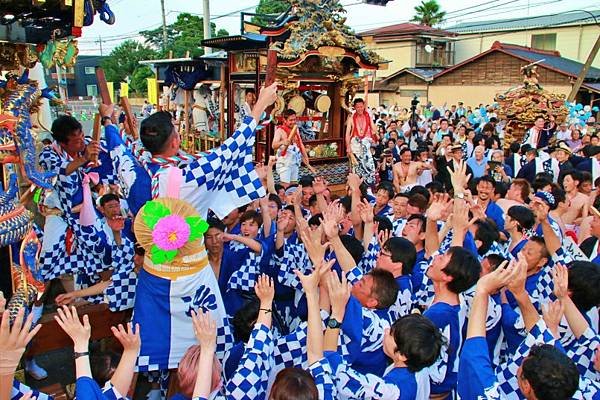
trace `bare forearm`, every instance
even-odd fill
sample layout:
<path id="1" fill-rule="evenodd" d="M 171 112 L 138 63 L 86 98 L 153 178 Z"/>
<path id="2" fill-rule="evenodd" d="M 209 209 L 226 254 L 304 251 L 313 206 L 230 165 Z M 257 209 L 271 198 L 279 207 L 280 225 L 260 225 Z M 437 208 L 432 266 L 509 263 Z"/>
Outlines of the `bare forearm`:
<path id="1" fill-rule="evenodd" d="M 13 373 L 4 375 L 0 375 L 0 400 L 10 400 L 12 396 L 12 388 L 14 376 L 14 370 Z"/>
<path id="2" fill-rule="evenodd" d="M 262 247 L 260 243 L 254 239 L 247 237 L 239 235 L 231 235 L 232 240 L 234 240 L 243 244 L 250 248 L 250 249 L 256 253 L 260 253 L 262 251 Z"/>
<path id="3" fill-rule="evenodd" d="M 122 355 L 121 359 L 110 381 L 117 391 L 124 396 L 126 396 L 130 389 L 134 374 L 136 360 L 138 355 L 138 351 L 125 350 Z"/>
<path id="4" fill-rule="evenodd" d="M 581 337 L 585 331 L 589 328 L 589 324 L 585 318 L 577 308 L 569 296 L 564 296 L 561 300 L 564 306 L 564 313 L 570 328 L 575 336 L 577 338 Z"/>
<path id="5" fill-rule="evenodd" d="M 204 398 L 208 398 L 211 392 L 212 380 L 212 371 L 215 348 L 206 348 L 202 347 L 200 353 L 198 364 L 198 371 L 193 393 L 193 398 L 199 397 Z"/>
<path id="6" fill-rule="evenodd" d="M 258 317 L 256 322 L 264 325 L 269 328 L 271 327 L 272 319 L 272 303 L 262 303 L 261 301 Z"/>
<path id="7" fill-rule="evenodd" d="M 320 317 L 319 300 L 318 292 L 316 291 L 307 293 L 306 294 L 308 313 L 307 344 L 308 362 L 309 366 L 323 357 L 323 341 L 322 322 Z"/>
<path id="8" fill-rule="evenodd" d="M 534 327 L 540 318 L 539 314 L 533 305 L 529 297 L 528 292 L 524 291 L 519 293 L 513 294 L 521 311 L 526 329 L 529 331 Z"/>
<path id="9" fill-rule="evenodd" d="M 541 222 L 542 230 L 547 249 L 552 254 L 556 254 L 561 245 L 560 240 L 555 233 L 547 219 Z"/>
<path id="10" fill-rule="evenodd" d="M 426 256 L 428 257 L 435 253 L 439 249 L 440 241 L 438 236 L 437 227 L 437 222 L 434 220 L 428 218 L 426 224 L 425 248 L 426 252 Z"/>
<path id="11" fill-rule="evenodd" d="M 329 239 L 335 253 L 337 260 L 341 268 L 345 273 L 351 270 L 356 267 L 356 263 L 348 251 L 343 244 L 339 236 Z"/>
<path id="12" fill-rule="evenodd" d="M 476 292 L 469 315 L 467 334 L 467 338 L 478 337 L 486 337 L 486 320 L 489 297 L 487 293 Z"/>

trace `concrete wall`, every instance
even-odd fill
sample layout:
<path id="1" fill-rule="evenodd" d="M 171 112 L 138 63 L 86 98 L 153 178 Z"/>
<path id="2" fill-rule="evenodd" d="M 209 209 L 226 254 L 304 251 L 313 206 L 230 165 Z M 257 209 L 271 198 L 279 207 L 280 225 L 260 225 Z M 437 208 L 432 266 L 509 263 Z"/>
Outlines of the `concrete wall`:
<path id="1" fill-rule="evenodd" d="M 377 77 L 379 78 L 388 76 L 406 67 L 414 67 L 416 55 L 415 45 L 415 41 L 399 41 L 397 42 L 380 43 L 372 42 L 367 45 L 369 49 L 375 51 L 385 60 L 391 61 L 388 65 L 387 69 L 377 71 Z"/>
<path id="2" fill-rule="evenodd" d="M 489 33 L 491 32 L 484 32 L 477 34 L 460 35 L 455 44 L 455 63 L 457 64 L 480 53 L 490 49 L 494 41 L 530 47 L 532 35 L 557 33 L 555 50 L 560 52 L 561 56 L 584 63 L 600 32 L 600 28 L 596 25 L 585 25 L 583 26 L 555 27 L 523 31 L 501 32 Z M 600 69 L 600 52 L 596 57 L 592 65 Z"/>

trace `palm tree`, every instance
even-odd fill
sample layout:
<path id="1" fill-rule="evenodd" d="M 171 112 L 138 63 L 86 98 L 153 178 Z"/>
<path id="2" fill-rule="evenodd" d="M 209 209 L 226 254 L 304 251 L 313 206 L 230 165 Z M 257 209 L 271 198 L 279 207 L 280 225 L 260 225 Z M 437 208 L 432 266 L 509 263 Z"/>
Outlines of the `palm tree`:
<path id="1" fill-rule="evenodd" d="M 440 6 L 436 0 L 422 0 L 420 5 L 414 7 L 416 13 L 411 21 L 416 22 L 423 25 L 432 26 L 438 24 L 443 21 L 446 14 L 446 12 L 441 10 Z"/>

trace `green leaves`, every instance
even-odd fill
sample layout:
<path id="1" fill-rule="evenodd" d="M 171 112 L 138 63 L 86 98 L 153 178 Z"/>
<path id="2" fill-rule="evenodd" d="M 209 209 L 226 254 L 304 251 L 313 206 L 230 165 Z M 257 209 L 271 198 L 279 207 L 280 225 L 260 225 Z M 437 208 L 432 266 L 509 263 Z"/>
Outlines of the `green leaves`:
<path id="1" fill-rule="evenodd" d="M 146 224 L 150 229 L 154 229 L 154 227 L 158 221 L 162 218 L 167 216 L 171 214 L 171 211 L 165 206 L 161 203 L 153 201 L 147 203 L 144 207 L 143 212 L 143 219 Z"/>
<path id="2" fill-rule="evenodd" d="M 190 236 L 188 240 L 190 242 L 198 239 L 208 230 L 209 226 L 207 222 L 203 219 L 196 216 L 186 217 L 185 219 L 188 224 L 190 228 Z"/>
<path id="3" fill-rule="evenodd" d="M 446 12 L 442 11 L 440 6 L 436 0 L 422 0 L 420 5 L 414 7 L 415 15 L 411 21 L 416 22 L 423 25 L 432 26 L 441 23 L 444 19 Z"/>
<path id="4" fill-rule="evenodd" d="M 136 71 L 139 76 L 138 70 L 142 70 L 146 75 L 150 69 L 146 66 L 139 65 L 139 61 L 155 59 L 158 57 L 158 53 L 152 49 L 134 40 L 126 40 L 112 50 L 109 56 L 103 59 L 102 66 L 105 72 L 107 80 L 115 82 L 117 87 L 117 82 L 124 82 L 127 78 L 131 79 L 131 89 L 139 93 L 146 90 L 145 79 L 143 87 L 134 81 Z"/>
<path id="5" fill-rule="evenodd" d="M 154 264 L 163 264 L 167 263 L 172 262 L 177 254 L 177 250 L 170 250 L 168 251 L 162 250 L 155 245 L 153 245 L 151 249 L 151 258 Z"/>

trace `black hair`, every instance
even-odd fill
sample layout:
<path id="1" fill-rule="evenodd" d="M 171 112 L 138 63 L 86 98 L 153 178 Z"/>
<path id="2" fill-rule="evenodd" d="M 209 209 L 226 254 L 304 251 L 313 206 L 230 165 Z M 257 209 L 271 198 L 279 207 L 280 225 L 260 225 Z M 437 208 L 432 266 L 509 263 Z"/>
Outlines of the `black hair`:
<path id="1" fill-rule="evenodd" d="M 520 148 L 520 144 L 516 141 L 512 143 L 511 143 L 509 147 L 509 151 L 512 153 L 519 153 Z"/>
<path id="2" fill-rule="evenodd" d="M 116 201 L 120 203 L 120 199 L 119 196 L 113 193 L 108 193 L 100 197 L 100 206 L 103 207 L 109 202 L 112 201 Z"/>
<path id="3" fill-rule="evenodd" d="M 574 169 L 570 169 L 564 173 L 563 178 L 567 176 L 571 176 L 572 179 L 579 182 L 578 183 L 578 184 L 582 182 L 583 181 L 581 172 L 578 170 Z"/>
<path id="4" fill-rule="evenodd" d="M 280 198 L 276 194 L 272 194 L 272 193 L 268 195 L 268 201 L 271 202 L 275 202 L 277 205 L 278 210 L 280 210 L 282 207 L 282 202 Z"/>
<path id="5" fill-rule="evenodd" d="M 288 108 L 289 109 L 285 109 L 281 114 L 284 119 L 286 119 L 290 117 L 291 116 L 296 115 L 296 111 Z"/>
<path id="6" fill-rule="evenodd" d="M 377 300 L 377 309 L 387 309 L 396 302 L 399 289 L 398 285 L 392 273 L 386 270 L 380 268 L 376 268 L 367 273 L 373 278 L 373 286 L 371 292 L 372 296 Z"/>
<path id="7" fill-rule="evenodd" d="M 532 242 L 536 243 L 541 246 L 541 248 L 542 258 L 546 258 L 548 261 L 550 258 L 550 254 L 548 251 L 544 238 L 540 236 L 533 236 L 529 238 L 529 241 Z"/>
<path id="8" fill-rule="evenodd" d="M 481 182 L 488 182 L 493 186 L 494 190 L 496 186 L 496 181 L 490 176 L 488 175 L 484 175 L 482 176 L 476 180 L 476 185 L 477 185 Z"/>
<path id="9" fill-rule="evenodd" d="M 552 176 L 546 173 L 538 173 L 535 177 L 532 186 L 534 193 L 543 189 L 544 187 L 552 184 Z"/>
<path id="10" fill-rule="evenodd" d="M 53 139 L 57 142 L 65 144 L 68 142 L 69 137 L 78 132 L 82 130 L 82 126 L 80 122 L 75 119 L 74 117 L 66 115 L 62 115 L 53 121 L 51 129 Z"/>
<path id="11" fill-rule="evenodd" d="M 318 195 L 314 194 L 310 196 L 308 204 L 310 206 L 315 206 L 317 203 L 317 196 Z"/>
<path id="12" fill-rule="evenodd" d="M 506 259 L 502 256 L 498 254 L 492 253 L 493 254 L 488 254 L 486 257 L 490 265 L 492 271 L 496 270 Z"/>
<path id="13" fill-rule="evenodd" d="M 478 255 L 485 255 L 492 246 L 494 242 L 499 240 L 499 233 L 495 223 L 491 222 L 488 220 L 481 219 L 474 222 L 474 223 L 477 228 L 474 239 L 482 242 L 481 246 L 478 249 Z"/>
<path id="14" fill-rule="evenodd" d="M 363 103 L 364 105 L 364 100 L 361 98 L 356 98 L 353 100 L 353 104 L 354 106 L 359 103 Z"/>
<path id="15" fill-rule="evenodd" d="M 112 121 L 111 117 L 107 116 L 105 116 L 101 118 L 101 125 L 104 125 L 107 120 L 110 123 L 112 123 Z"/>
<path id="16" fill-rule="evenodd" d="M 258 317 L 260 305 L 258 301 L 252 300 L 245 303 L 234 315 L 232 319 L 233 334 L 236 342 L 242 342 L 247 343 L 254 327 L 255 322 Z"/>
<path id="17" fill-rule="evenodd" d="M 299 179 L 299 183 L 298 184 L 304 188 L 310 188 L 314 182 L 314 177 L 313 177 L 309 175 L 304 175 Z"/>
<path id="18" fill-rule="evenodd" d="M 505 198 L 509 188 L 508 184 L 504 182 L 496 182 L 495 188 L 494 189 L 494 193 L 500 197 L 498 198 Z"/>
<path id="19" fill-rule="evenodd" d="M 537 399 L 552 400 L 563 400 L 570 399 L 574 394 L 578 388 L 580 376 L 577 368 L 574 362 L 565 354 L 552 345 L 546 344 L 533 346 L 521 365 L 522 369 L 522 378 L 527 380 L 531 387 Z"/>
<path id="20" fill-rule="evenodd" d="M 449 282 L 447 286 L 450 291 L 457 294 L 461 293 L 473 286 L 477 281 L 481 273 L 481 266 L 474 254 L 470 251 L 458 246 L 453 246 L 448 251 L 451 256 L 447 265 L 443 270 L 444 274 L 451 276 L 453 279 Z"/>
<path id="21" fill-rule="evenodd" d="M 585 313 L 594 307 L 600 305 L 600 293 L 597 288 L 600 287 L 600 266 L 592 262 L 582 261 L 576 261 L 570 264 L 568 281 L 569 291 L 571 292 L 570 297 L 573 302 L 582 313 Z"/>
<path id="22" fill-rule="evenodd" d="M 421 223 L 420 233 L 425 233 L 426 229 L 426 218 L 424 215 L 420 214 L 411 214 L 407 219 L 407 223 L 413 220 L 419 220 Z"/>
<path id="23" fill-rule="evenodd" d="M 394 197 L 395 198 L 403 197 L 409 199 L 410 197 L 410 195 L 409 194 L 404 192 L 399 192 L 401 193 L 396 193 Z"/>
<path id="24" fill-rule="evenodd" d="M 393 233 L 393 225 L 389 218 L 375 215 L 377 216 L 374 216 L 374 220 L 378 225 L 378 232 L 387 231 L 391 233 Z"/>
<path id="25" fill-rule="evenodd" d="M 411 158 L 412 156 L 412 154 L 410 148 L 408 147 L 402 147 L 399 152 L 400 155 L 402 155 L 406 152 L 407 152 L 411 153 Z"/>
<path id="26" fill-rule="evenodd" d="M 174 127 L 171 114 L 167 112 L 157 112 L 142 120 L 140 127 L 140 138 L 145 148 L 153 154 L 162 152 L 165 148 L 167 142 L 173 133 Z"/>
<path id="27" fill-rule="evenodd" d="M 409 314 L 400 318 L 393 323 L 390 329 L 390 333 L 393 337 L 396 345 L 396 351 L 407 358 L 405 362 L 410 372 L 417 372 L 434 364 L 439 357 L 442 347 L 446 345 L 446 341 L 440 331 L 432 321 L 426 317 L 420 314 Z"/>
<path id="28" fill-rule="evenodd" d="M 321 219 L 323 218 L 323 214 L 321 213 L 319 213 L 314 215 L 309 218 L 308 223 L 309 226 L 317 226 L 317 227 L 321 225 Z"/>
<path id="29" fill-rule="evenodd" d="M 251 93 L 256 94 L 256 90 L 253 88 L 246 88 L 245 91 L 245 95 Z"/>
<path id="30" fill-rule="evenodd" d="M 427 201 L 427 203 L 429 203 L 431 195 L 428 189 L 423 186 L 419 185 L 416 185 L 418 186 L 414 186 L 409 192 L 409 195 L 412 196 L 415 194 L 419 194 L 423 196 L 424 196 Z"/>
<path id="31" fill-rule="evenodd" d="M 254 210 L 250 210 L 245 212 L 244 213 L 240 218 L 240 224 L 241 224 L 246 221 L 250 221 L 250 220 L 254 222 L 259 226 L 261 226 L 263 221 L 263 219 L 262 215 L 258 212 Z"/>
<path id="32" fill-rule="evenodd" d="M 90 371 L 93 378 L 99 386 L 103 387 L 112 377 L 113 373 L 116 369 L 119 363 L 121 356 L 113 351 L 100 351 L 102 352 L 95 353 L 90 356 Z"/>
<path id="33" fill-rule="evenodd" d="M 431 193 L 435 194 L 436 193 L 445 193 L 445 190 L 443 184 L 439 181 L 434 180 L 434 181 L 429 182 L 425 187 Z"/>
<path id="34" fill-rule="evenodd" d="M 283 189 L 285 190 L 285 187 L 283 185 L 279 184 L 275 184 L 274 186 L 276 193 L 280 193 L 278 192 Z"/>
<path id="35" fill-rule="evenodd" d="M 549 209 L 553 210 L 558 207 L 559 203 L 567 201 L 566 200 L 566 193 L 561 187 L 556 184 L 552 183 L 551 193 L 554 197 L 555 201 L 555 205 Z"/>
<path id="36" fill-rule="evenodd" d="M 526 230 L 532 229 L 536 222 L 535 215 L 531 209 L 527 207 L 519 205 L 515 205 L 510 207 L 507 212 L 508 215 L 518 223 L 518 231 L 522 232 Z"/>
<path id="37" fill-rule="evenodd" d="M 225 232 L 226 228 L 226 226 L 222 221 L 215 217 L 209 217 L 207 220 L 208 226 L 209 224 L 209 229 L 211 228 L 215 228 L 223 232 Z"/>
<path id="38" fill-rule="evenodd" d="M 346 249 L 350 254 L 357 265 L 362 258 L 364 251 L 364 247 L 361 241 L 360 241 L 353 236 L 347 235 L 340 235 L 340 239 L 342 243 Z"/>
<path id="39" fill-rule="evenodd" d="M 401 261 L 402 265 L 402 275 L 409 275 L 412 273 L 416 259 L 416 249 L 414 244 L 405 238 L 399 237 L 391 237 L 383 244 L 383 250 L 389 251 L 391 254 L 391 260 L 396 263 Z"/>
<path id="40" fill-rule="evenodd" d="M 428 204 L 428 201 L 426 197 L 419 193 L 416 193 L 411 195 L 408 201 L 408 204 L 415 207 L 419 208 L 420 211 L 424 213 L 427 208 Z"/>
<path id="41" fill-rule="evenodd" d="M 393 199 L 395 194 L 393 186 L 389 183 L 385 182 L 381 182 L 383 183 L 380 183 L 376 190 L 376 192 L 380 192 L 378 191 L 383 190 L 387 192 L 389 200 Z"/>
<path id="42" fill-rule="evenodd" d="M 346 213 L 349 213 L 351 210 L 351 204 L 352 202 L 351 197 L 347 196 L 345 196 L 339 199 L 339 203 L 344 209 Z"/>

